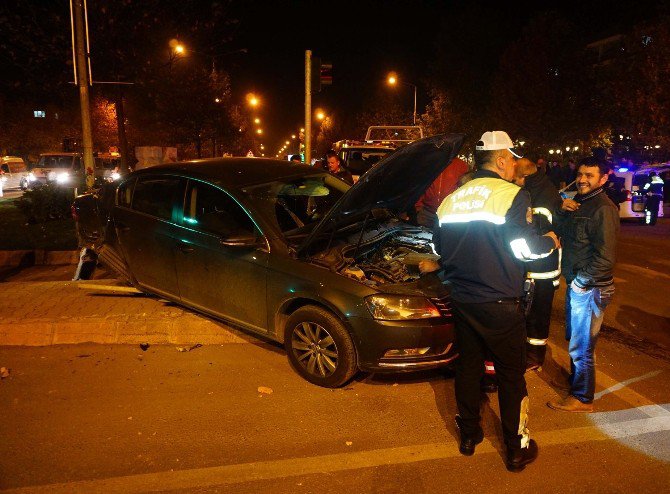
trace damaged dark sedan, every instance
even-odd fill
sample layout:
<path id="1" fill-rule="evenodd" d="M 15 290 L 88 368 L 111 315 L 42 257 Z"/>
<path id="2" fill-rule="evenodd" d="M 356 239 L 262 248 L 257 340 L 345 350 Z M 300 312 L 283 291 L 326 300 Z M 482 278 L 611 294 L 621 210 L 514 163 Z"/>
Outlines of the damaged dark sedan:
<path id="1" fill-rule="evenodd" d="M 111 186 L 106 195 L 100 192 L 78 196 L 73 206 L 81 244 L 93 250 L 99 261 L 137 288 L 283 343 L 292 367 L 306 380 L 324 387 L 341 387 L 359 371 L 394 372 L 433 368 L 446 365 L 456 357 L 448 288 L 431 275 L 419 276 L 418 261 L 435 258 L 431 231 L 403 222 L 398 214 L 407 210 L 457 153 L 464 137 L 458 133 L 424 138 L 400 149 L 375 165 L 353 187 L 322 170 L 278 160 L 251 158 L 221 158 L 176 163 L 135 171 Z"/>

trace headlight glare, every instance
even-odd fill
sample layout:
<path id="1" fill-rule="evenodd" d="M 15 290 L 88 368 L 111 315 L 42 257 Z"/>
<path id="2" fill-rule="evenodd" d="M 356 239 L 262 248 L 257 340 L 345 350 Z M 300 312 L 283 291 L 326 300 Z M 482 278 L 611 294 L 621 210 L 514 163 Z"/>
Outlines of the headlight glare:
<path id="1" fill-rule="evenodd" d="M 385 295 L 373 295 L 366 297 L 365 301 L 369 311 L 374 319 L 383 320 L 414 320 L 441 317 L 439 310 L 428 299 L 423 297 L 392 295 L 383 294 Z"/>
<path id="2" fill-rule="evenodd" d="M 56 182 L 59 183 L 66 183 L 69 179 L 69 174 L 66 172 L 60 172 L 56 177 Z"/>

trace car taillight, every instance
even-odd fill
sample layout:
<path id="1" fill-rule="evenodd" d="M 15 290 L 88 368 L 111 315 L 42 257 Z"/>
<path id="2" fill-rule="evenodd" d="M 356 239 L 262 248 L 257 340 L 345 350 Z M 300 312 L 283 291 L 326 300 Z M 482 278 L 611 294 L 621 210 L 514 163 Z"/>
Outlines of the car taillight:
<path id="1" fill-rule="evenodd" d="M 71 212 L 72 218 L 76 221 L 78 221 L 79 220 L 78 215 L 77 209 L 76 209 L 75 205 L 72 205 L 71 208 Z"/>
<path id="2" fill-rule="evenodd" d="M 625 190 L 626 194 L 627 194 L 626 199 L 626 201 L 632 201 L 632 195 L 631 191 L 627 190 Z"/>

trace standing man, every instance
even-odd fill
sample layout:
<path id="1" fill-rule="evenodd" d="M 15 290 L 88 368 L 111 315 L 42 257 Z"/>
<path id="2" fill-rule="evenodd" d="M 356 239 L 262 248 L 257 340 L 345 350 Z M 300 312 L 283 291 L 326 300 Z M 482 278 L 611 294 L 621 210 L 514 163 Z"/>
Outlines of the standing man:
<path id="1" fill-rule="evenodd" d="M 619 229 L 619 212 L 605 193 L 603 187 L 607 181 L 609 168 L 607 164 L 595 157 L 581 159 L 577 172 L 576 184 L 578 193 L 571 202 L 564 202 L 562 214 L 557 215 L 557 227 L 563 242 L 562 271 L 568 284 L 566 296 L 566 337 L 569 341 L 569 351 L 571 362 L 571 374 L 569 380 L 569 393 L 565 398 L 548 402 L 548 406 L 552 409 L 571 412 L 593 412 L 595 384 L 595 347 L 605 311 L 614 292 L 613 273 L 615 258 L 616 239 Z"/>
<path id="2" fill-rule="evenodd" d="M 338 155 L 335 151 L 331 150 L 326 153 L 327 161 L 328 171 L 332 174 L 350 184 L 353 184 L 353 178 L 350 172 L 341 166 L 341 162 Z"/>
<path id="3" fill-rule="evenodd" d="M 650 171 L 648 179 L 643 188 L 646 195 L 645 210 L 645 224 L 650 225 L 655 225 L 657 221 L 660 206 L 663 200 L 663 194 L 664 182 L 655 171 Z"/>
<path id="4" fill-rule="evenodd" d="M 437 211 L 439 226 L 434 233 L 434 242 L 446 280 L 451 284 L 452 302 L 457 343 L 460 357 L 457 361 L 455 384 L 456 399 L 459 412 L 456 421 L 460 431 L 460 453 L 472 456 L 476 446 L 484 439 L 480 421 L 480 384 L 484 371 L 485 355 L 490 352 L 496 368 L 499 390 L 499 402 L 504 441 L 506 445 L 506 465 L 509 471 L 520 471 L 537 457 L 538 450 L 536 442 L 530 439 L 527 424 L 528 399 L 525 378 L 525 330 L 522 304 L 525 269 L 522 262 L 549 254 L 559 245 L 553 231 L 540 237 L 531 226 L 530 201 L 528 194 L 511 182 L 515 176 L 516 154 L 510 137 L 503 130 L 483 133 L 475 151 L 475 172 L 472 179 L 444 199 Z M 425 262 L 419 266 L 423 273 L 439 268 L 433 263 Z"/>
<path id="5" fill-rule="evenodd" d="M 549 256 L 528 262 L 526 266 L 527 271 L 526 278 L 534 283 L 534 292 L 531 305 L 526 316 L 526 354 L 527 358 L 526 370 L 536 370 L 543 365 L 546 352 L 546 346 L 549 335 L 551 312 L 555 292 L 559 284 L 561 252 L 560 247 Z M 550 231 L 554 230 L 554 218 L 561 208 L 562 199 L 558 191 L 549 178 L 528 159 L 523 158 L 517 161 L 517 174 L 515 183 L 525 189 L 530 195 L 533 217 L 533 224 L 539 234 L 545 234 Z"/>

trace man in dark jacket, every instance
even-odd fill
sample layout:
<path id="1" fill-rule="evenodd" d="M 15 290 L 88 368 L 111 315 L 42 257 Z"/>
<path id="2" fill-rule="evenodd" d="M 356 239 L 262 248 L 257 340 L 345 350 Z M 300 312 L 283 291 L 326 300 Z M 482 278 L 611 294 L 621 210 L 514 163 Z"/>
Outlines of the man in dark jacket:
<path id="1" fill-rule="evenodd" d="M 525 270 L 522 262 L 551 253 L 559 244 L 552 231 L 545 236 L 538 235 L 530 223 L 530 200 L 528 194 L 511 182 L 515 175 L 516 157 L 512 141 L 504 131 L 485 132 L 475 149 L 476 171 L 473 178 L 444 199 L 437 210 L 439 224 L 433 238 L 444 274 L 452 289 L 452 305 L 459 356 L 456 369 L 455 388 L 458 411 L 457 423 L 461 434 L 459 450 L 463 455 L 472 455 L 477 444 L 484 439 L 480 421 L 480 384 L 484 370 L 484 361 L 487 351 L 492 355 L 497 373 L 501 420 L 506 452 L 506 467 L 512 471 L 520 471 L 537 457 L 537 444 L 529 438 L 527 423 L 528 399 L 525 378 L 525 334 L 524 317 L 521 308 Z M 424 263 L 419 265 L 423 273 L 430 270 Z"/>
<path id="2" fill-rule="evenodd" d="M 331 150 L 326 153 L 327 161 L 328 171 L 332 174 L 350 184 L 353 184 L 353 178 L 350 172 L 342 166 L 340 158 L 335 151 Z"/>
<path id="3" fill-rule="evenodd" d="M 576 181 L 578 193 L 572 202 L 564 201 L 562 212 L 557 215 L 557 230 L 561 236 L 563 248 L 562 271 L 568 285 L 566 296 L 566 337 L 569 341 L 569 352 L 571 360 L 571 374 L 569 380 L 569 393 L 565 398 L 548 402 L 549 407 L 558 410 L 572 412 L 592 412 L 595 387 L 595 346 L 606 308 L 614 292 L 613 271 L 615 260 L 616 239 L 619 229 L 619 212 L 605 193 L 603 187 L 607 181 L 609 168 L 607 164 L 594 156 L 580 160 Z"/>
<path id="4" fill-rule="evenodd" d="M 526 370 L 537 370 L 544 362 L 550 325 L 551 312 L 555 291 L 559 285 L 560 269 L 560 249 L 556 249 L 550 256 L 531 261 L 526 264 L 527 271 L 526 276 L 534 285 L 534 291 L 531 305 L 526 316 L 526 355 L 527 359 Z M 542 235 L 554 229 L 553 219 L 562 206 L 562 199 L 557 189 L 546 175 L 530 160 L 524 158 L 518 160 L 515 183 L 529 192 L 533 216 L 533 223 L 538 233 Z"/>

